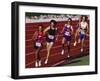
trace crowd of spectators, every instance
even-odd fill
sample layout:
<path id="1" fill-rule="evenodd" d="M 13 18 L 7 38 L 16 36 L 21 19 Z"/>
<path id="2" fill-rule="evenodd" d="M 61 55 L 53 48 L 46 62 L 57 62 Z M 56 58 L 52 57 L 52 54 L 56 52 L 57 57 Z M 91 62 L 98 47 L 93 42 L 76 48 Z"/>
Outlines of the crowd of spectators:
<path id="1" fill-rule="evenodd" d="M 59 21 L 64 21 L 68 19 L 69 18 L 71 18 L 73 20 L 79 20 L 80 16 L 81 15 L 63 15 L 65 14 L 57 15 L 53 15 L 49 14 L 51 15 L 45 15 L 31 16 L 26 16 L 26 23 L 29 22 L 44 22 L 48 21 L 52 19 Z"/>

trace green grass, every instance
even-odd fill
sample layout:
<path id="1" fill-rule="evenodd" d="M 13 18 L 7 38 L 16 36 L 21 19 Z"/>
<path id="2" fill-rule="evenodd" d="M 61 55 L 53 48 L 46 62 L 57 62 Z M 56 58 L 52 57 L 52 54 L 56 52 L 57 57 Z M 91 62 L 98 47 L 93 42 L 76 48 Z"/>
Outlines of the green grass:
<path id="1" fill-rule="evenodd" d="M 68 64 L 64 65 L 65 66 L 76 66 L 85 65 L 89 65 L 89 55 L 88 55 L 86 56 L 85 56 L 71 60 L 69 60 Z"/>

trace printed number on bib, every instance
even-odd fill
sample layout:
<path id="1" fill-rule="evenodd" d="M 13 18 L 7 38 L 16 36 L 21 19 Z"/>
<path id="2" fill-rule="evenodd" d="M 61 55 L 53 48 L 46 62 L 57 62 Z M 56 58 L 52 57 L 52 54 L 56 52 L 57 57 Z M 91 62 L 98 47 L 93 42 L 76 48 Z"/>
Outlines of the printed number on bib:
<path id="1" fill-rule="evenodd" d="M 70 36 L 70 32 L 65 32 L 65 35 Z"/>
<path id="2" fill-rule="evenodd" d="M 50 39 L 54 39 L 54 36 L 52 35 L 48 35 L 49 40 Z"/>
<path id="3" fill-rule="evenodd" d="M 81 30 L 81 34 L 85 34 L 85 31 L 83 30 Z"/>
<path id="4" fill-rule="evenodd" d="M 36 46 L 41 47 L 41 43 L 40 42 L 36 42 Z"/>

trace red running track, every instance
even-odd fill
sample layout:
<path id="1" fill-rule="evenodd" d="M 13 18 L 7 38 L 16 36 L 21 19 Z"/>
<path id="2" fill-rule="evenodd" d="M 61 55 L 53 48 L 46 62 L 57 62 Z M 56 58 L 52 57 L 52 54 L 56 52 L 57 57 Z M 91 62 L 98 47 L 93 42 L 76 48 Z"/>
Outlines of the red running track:
<path id="1" fill-rule="evenodd" d="M 44 28 L 50 25 L 48 24 L 50 23 L 46 22 L 44 23 L 26 23 L 25 36 L 26 40 L 25 41 L 25 46 L 26 44 L 25 49 L 25 54 L 26 52 L 25 59 L 25 67 L 27 68 L 31 68 L 35 67 L 35 50 L 33 46 L 33 42 L 31 38 L 32 38 L 34 32 L 38 29 L 38 25 L 41 24 L 42 24 Z M 48 64 L 44 64 L 44 62 L 46 58 L 47 53 L 46 48 L 46 44 L 45 42 L 43 48 L 40 52 L 40 55 L 42 63 L 42 66 L 40 67 L 45 67 L 56 66 L 62 64 L 67 63 L 67 59 L 65 62 L 64 59 L 66 59 L 67 55 L 67 48 L 65 54 L 63 55 L 61 55 L 61 45 L 62 35 L 59 35 L 58 39 L 55 43 L 52 49 L 51 50 L 50 56 L 49 59 Z M 80 56 L 80 44 L 76 44 L 78 45 L 75 47 L 73 45 L 74 40 L 74 36 L 72 36 L 71 51 L 70 56 L 73 58 L 78 58 L 76 57 Z M 85 43 L 84 51 L 83 55 L 85 55 L 89 54 L 89 37 L 87 37 Z M 62 30 L 63 26 L 64 26 L 65 22 L 58 22 L 57 24 L 58 30 Z M 72 24 L 72 25 L 74 29 L 74 33 L 75 33 L 77 26 L 78 21 L 77 23 L 77 21 L 73 21 Z"/>

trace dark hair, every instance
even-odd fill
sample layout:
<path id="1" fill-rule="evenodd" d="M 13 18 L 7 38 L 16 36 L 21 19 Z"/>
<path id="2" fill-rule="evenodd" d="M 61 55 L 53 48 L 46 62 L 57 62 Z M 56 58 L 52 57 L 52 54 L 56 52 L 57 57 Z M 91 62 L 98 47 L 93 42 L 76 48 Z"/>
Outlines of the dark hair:
<path id="1" fill-rule="evenodd" d="M 70 18 L 68 18 L 68 21 L 72 21 L 72 19 Z"/>
<path id="2" fill-rule="evenodd" d="M 87 16 L 86 15 L 82 15 L 81 18 L 82 21 L 83 17 L 85 17 L 85 21 L 87 21 Z"/>
<path id="3" fill-rule="evenodd" d="M 51 20 L 50 23 L 51 24 L 53 22 L 55 26 L 57 23 L 55 20 Z"/>
<path id="4" fill-rule="evenodd" d="M 39 30 L 39 26 L 41 26 L 42 27 L 42 31 L 43 31 L 43 25 L 41 24 L 39 25 L 38 26 L 38 32 Z"/>

